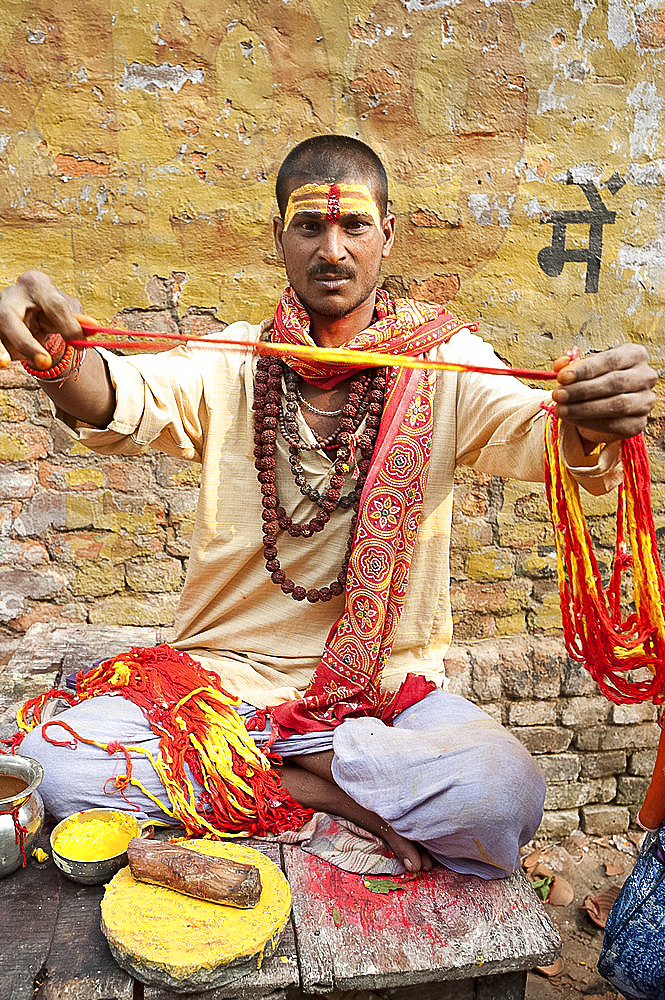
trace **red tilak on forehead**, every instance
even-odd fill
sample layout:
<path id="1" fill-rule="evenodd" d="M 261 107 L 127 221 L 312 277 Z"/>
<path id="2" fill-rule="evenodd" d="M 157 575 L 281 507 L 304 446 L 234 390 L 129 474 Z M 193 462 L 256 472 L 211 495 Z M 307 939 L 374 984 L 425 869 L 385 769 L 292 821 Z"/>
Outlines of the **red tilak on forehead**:
<path id="1" fill-rule="evenodd" d="M 333 183 L 330 187 L 328 192 L 327 209 L 325 217 L 327 221 L 336 221 L 340 215 L 340 190 L 337 184 Z"/>

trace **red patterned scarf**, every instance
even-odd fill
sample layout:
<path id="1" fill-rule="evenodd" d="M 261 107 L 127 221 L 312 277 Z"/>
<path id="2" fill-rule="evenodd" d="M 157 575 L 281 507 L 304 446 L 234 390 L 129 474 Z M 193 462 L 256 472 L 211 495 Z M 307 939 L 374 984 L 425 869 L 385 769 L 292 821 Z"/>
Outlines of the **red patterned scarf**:
<path id="1" fill-rule="evenodd" d="M 348 569 L 344 611 L 330 630 L 323 653 L 302 700 L 287 702 L 259 714 L 264 721 L 267 714 L 273 723 L 273 737 L 333 728 L 349 716 L 371 715 L 389 722 L 403 709 L 419 701 L 436 686 L 422 676 L 409 675 L 397 691 L 381 691 L 381 676 L 392 649 L 406 593 L 410 564 L 418 529 L 429 468 L 436 373 L 431 370 L 391 369 L 388 375 L 384 408 L 374 454 L 360 501 L 356 530 Z M 466 326 L 441 306 L 404 299 L 393 300 L 379 288 L 376 306 L 377 322 L 346 344 L 345 349 L 422 356 Z M 309 334 L 309 316 L 289 287 L 277 307 L 271 338 L 275 342 L 314 345 Z M 348 376 L 348 368 L 293 359 L 289 363 L 306 380 L 327 389 Z"/>

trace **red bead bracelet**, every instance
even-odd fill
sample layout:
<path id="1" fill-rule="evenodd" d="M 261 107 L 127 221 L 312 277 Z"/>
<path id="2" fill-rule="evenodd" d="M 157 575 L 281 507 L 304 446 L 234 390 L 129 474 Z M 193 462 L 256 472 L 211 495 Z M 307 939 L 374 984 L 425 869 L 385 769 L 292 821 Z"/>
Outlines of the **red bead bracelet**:
<path id="1" fill-rule="evenodd" d="M 76 351 L 74 347 L 68 345 L 60 361 L 55 365 L 46 370 L 39 370 L 31 368 L 26 361 L 20 361 L 26 372 L 32 376 L 41 380 L 54 380 L 60 378 L 66 371 L 69 366 Z"/>

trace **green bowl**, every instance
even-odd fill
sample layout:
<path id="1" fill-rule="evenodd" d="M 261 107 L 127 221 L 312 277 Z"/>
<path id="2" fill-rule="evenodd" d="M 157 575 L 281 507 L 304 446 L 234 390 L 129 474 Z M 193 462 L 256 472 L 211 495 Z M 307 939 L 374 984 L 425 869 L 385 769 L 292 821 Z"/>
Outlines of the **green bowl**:
<path id="1" fill-rule="evenodd" d="M 50 845 L 54 862 L 66 877 L 80 884 L 89 885 L 99 884 L 107 882 L 122 868 L 128 864 L 127 850 L 114 856 L 90 861 L 73 860 L 61 854 L 54 846 L 59 832 L 67 825 L 91 819 L 112 820 L 122 816 L 124 822 L 131 823 L 133 829 L 132 836 L 141 836 L 142 828 L 138 821 L 128 813 L 118 810 L 97 808 L 80 811 L 67 817 L 58 823 L 50 835 Z"/>

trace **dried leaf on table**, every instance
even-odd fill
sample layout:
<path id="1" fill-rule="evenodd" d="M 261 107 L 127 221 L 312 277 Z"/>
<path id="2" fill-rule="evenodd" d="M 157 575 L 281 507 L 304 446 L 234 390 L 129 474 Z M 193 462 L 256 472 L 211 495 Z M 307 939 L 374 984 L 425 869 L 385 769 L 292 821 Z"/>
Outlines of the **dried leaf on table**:
<path id="1" fill-rule="evenodd" d="M 369 891 L 381 894 L 386 894 L 389 892 L 398 890 L 403 891 L 404 885 L 390 878 L 375 878 L 363 876 L 363 884 Z"/>

